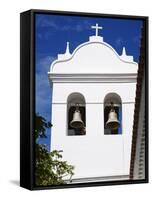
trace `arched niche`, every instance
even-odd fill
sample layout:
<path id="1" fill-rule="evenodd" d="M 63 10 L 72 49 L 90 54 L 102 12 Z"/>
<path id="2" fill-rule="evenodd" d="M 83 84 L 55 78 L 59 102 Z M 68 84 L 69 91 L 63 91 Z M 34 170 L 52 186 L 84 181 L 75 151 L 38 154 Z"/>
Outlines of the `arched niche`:
<path id="1" fill-rule="evenodd" d="M 104 134 L 107 135 L 112 135 L 114 134 L 119 135 L 117 134 L 122 134 L 122 102 L 121 98 L 118 94 L 114 93 L 109 93 L 105 96 L 104 101 Z M 120 124 L 118 129 L 111 129 L 107 127 L 106 122 L 108 121 L 109 115 L 110 112 L 112 107 L 110 106 L 113 105 L 113 107 L 117 115 L 117 119 L 119 120 Z"/>
<path id="2" fill-rule="evenodd" d="M 76 93 L 72 93 L 68 96 L 67 101 L 67 135 L 70 136 L 81 135 L 85 135 L 86 133 L 86 128 L 85 130 L 86 124 L 86 105 L 84 96 L 80 93 L 74 92 Z M 83 121 L 84 125 L 84 127 L 82 128 L 76 129 L 72 127 L 71 128 L 70 122 L 72 121 L 73 117 L 73 115 L 76 109 L 76 105 L 78 105 L 78 108 L 80 112 L 82 121 Z"/>

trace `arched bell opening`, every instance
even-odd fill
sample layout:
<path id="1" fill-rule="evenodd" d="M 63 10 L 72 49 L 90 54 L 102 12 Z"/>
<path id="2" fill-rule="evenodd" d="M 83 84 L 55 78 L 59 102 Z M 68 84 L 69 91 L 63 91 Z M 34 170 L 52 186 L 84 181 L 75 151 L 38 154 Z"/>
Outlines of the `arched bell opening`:
<path id="1" fill-rule="evenodd" d="M 67 100 L 67 131 L 67 135 L 71 136 L 78 135 L 85 135 L 86 133 L 86 110 L 85 99 L 83 95 L 79 93 L 73 93 L 71 94 L 70 94 Z"/>
<path id="2" fill-rule="evenodd" d="M 106 95 L 104 101 L 104 133 L 105 135 L 118 134 L 122 134 L 122 103 L 121 99 L 119 95 L 115 93 L 110 93 Z"/>

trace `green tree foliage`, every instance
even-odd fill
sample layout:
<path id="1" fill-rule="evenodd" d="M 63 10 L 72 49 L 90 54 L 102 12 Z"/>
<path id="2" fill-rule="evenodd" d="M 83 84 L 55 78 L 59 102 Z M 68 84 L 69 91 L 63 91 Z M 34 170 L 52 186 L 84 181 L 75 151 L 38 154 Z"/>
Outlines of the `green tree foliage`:
<path id="1" fill-rule="evenodd" d="M 37 114 L 35 117 L 35 156 L 36 160 L 35 167 L 35 182 L 37 186 L 57 185 L 67 183 L 62 179 L 65 178 L 70 181 L 71 181 L 73 173 L 74 168 L 73 166 L 68 164 L 67 161 L 63 161 L 62 158 L 62 151 L 55 150 L 51 152 L 48 151 L 45 145 L 41 145 L 37 143 L 37 139 L 46 137 L 45 130 L 46 132 L 46 128 L 51 128 L 51 123 L 46 121 L 43 117 Z"/>
<path id="2" fill-rule="evenodd" d="M 47 122 L 45 118 L 44 118 L 38 114 L 36 114 L 35 119 L 35 140 L 39 138 L 46 138 L 45 132 L 46 128 L 51 128 L 51 126 L 52 126 L 50 122 Z"/>

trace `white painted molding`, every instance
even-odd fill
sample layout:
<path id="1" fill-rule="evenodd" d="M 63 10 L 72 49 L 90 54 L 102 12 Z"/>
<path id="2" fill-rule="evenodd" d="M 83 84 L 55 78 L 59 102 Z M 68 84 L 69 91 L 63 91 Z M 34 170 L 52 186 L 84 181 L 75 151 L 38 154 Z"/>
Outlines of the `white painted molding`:
<path id="1" fill-rule="evenodd" d="M 78 74 L 80 73 L 74 74 L 63 74 L 52 73 L 48 72 L 48 74 L 50 82 L 69 83 L 135 83 L 137 78 L 137 74 L 136 73 L 128 74 Z"/>

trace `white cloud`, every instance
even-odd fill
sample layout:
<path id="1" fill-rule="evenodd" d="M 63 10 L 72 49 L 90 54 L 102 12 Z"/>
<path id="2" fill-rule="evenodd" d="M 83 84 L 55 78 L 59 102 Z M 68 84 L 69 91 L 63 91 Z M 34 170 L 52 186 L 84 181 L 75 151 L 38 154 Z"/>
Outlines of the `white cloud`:
<path id="1" fill-rule="evenodd" d="M 42 19 L 38 21 L 40 22 L 36 24 L 40 27 L 49 27 L 57 31 L 57 30 L 62 31 L 66 31 L 71 30 L 75 31 L 80 32 L 86 29 L 90 29 L 90 28 L 92 24 L 87 20 L 82 20 L 82 22 L 78 24 L 72 25 L 71 26 L 72 22 L 72 19 L 69 17 L 68 16 L 66 21 L 65 19 L 65 23 L 64 25 L 60 25 L 56 23 L 55 22 L 55 18 L 53 21 L 50 17 L 50 20 L 45 18 L 40 18 Z"/>
<path id="2" fill-rule="evenodd" d="M 50 65 L 51 65 L 51 63 L 57 58 L 52 56 L 47 56 L 45 57 L 40 59 L 37 64 L 38 69 L 42 69 L 44 71 L 48 70 Z"/>
<path id="3" fill-rule="evenodd" d="M 118 37 L 120 38 L 117 38 L 115 42 L 116 46 L 120 47 L 121 46 L 122 46 L 124 42 L 122 38 Z"/>

